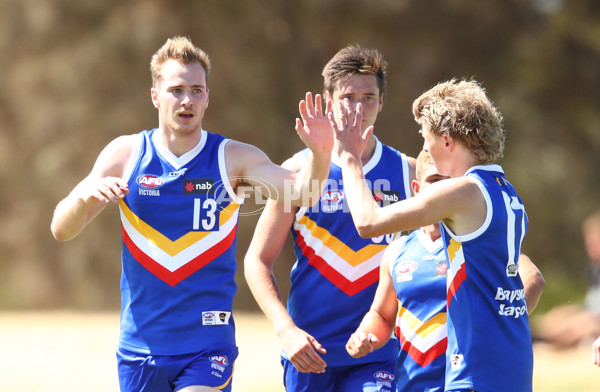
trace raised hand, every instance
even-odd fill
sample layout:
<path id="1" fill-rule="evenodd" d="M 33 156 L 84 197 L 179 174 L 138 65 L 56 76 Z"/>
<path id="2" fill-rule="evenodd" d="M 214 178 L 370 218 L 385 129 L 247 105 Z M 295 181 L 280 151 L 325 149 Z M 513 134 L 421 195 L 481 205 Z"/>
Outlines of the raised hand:
<path id="1" fill-rule="evenodd" d="M 334 151 L 340 158 L 344 154 L 349 154 L 356 159 L 360 158 L 368 143 L 369 139 L 373 132 L 374 126 L 369 126 L 363 133 L 362 129 L 363 111 L 362 104 L 358 103 L 354 111 L 348 99 L 338 102 L 338 118 L 336 119 L 332 111 L 327 112 L 328 118 L 334 131 L 335 141 Z"/>
<path id="2" fill-rule="evenodd" d="M 316 94 L 313 103 L 312 93 L 307 91 L 305 100 L 301 100 L 299 104 L 299 110 L 301 118 L 297 118 L 295 128 L 299 136 L 306 146 L 316 153 L 325 153 L 330 154 L 333 147 L 334 138 L 331 124 L 327 117 L 326 113 L 332 110 L 332 104 L 330 99 L 327 102 L 326 112 L 323 112 L 322 103 L 322 98 L 320 94 Z"/>

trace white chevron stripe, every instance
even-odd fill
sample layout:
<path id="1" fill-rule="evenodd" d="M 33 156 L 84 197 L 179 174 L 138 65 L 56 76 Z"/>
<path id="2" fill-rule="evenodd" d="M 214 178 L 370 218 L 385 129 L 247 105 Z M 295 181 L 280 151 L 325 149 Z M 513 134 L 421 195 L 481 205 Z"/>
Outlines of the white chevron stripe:
<path id="1" fill-rule="evenodd" d="M 462 246 L 460 246 L 458 250 L 455 252 L 454 256 L 450 261 L 450 268 L 448 271 L 448 283 L 452 282 L 455 277 L 457 273 L 465 262 L 463 250 Z M 449 258 L 450 256 L 450 251 L 449 253 Z"/>
<path id="2" fill-rule="evenodd" d="M 447 337 L 447 324 L 444 323 L 424 337 L 420 335 L 414 330 L 405 322 L 401 319 L 397 321 L 397 325 L 399 324 L 402 333 L 406 339 L 408 341 L 417 349 L 422 352 L 426 352 L 442 340 Z"/>
<path id="3" fill-rule="evenodd" d="M 353 266 L 340 257 L 323 243 L 320 239 L 312 235 L 311 231 L 303 224 L 294 223 L 294 227 L 304 239 L 306 245 L 313 249 L 317 255 L 327 262 L 331 267 L 350 281 L 353 282 L 375 269 L 379 267 L 385 249 L 383 249 L 375 255 L 356 266 Z"/>
<path id="4" fill-rule="evenodd" d="M 225 238 L 236 226 L 239 209 L 236 209 L 234 215 L 223 224 L 218 231 L 212 232 L 201 240 L 195 243 L 173 256 L 169 255 L 136 230 L 130 223 L 122 211 L 120 211 L 121 221 L 126 232 L 137 247 L 162 266 L 172 272 L 183 266 Z"/>

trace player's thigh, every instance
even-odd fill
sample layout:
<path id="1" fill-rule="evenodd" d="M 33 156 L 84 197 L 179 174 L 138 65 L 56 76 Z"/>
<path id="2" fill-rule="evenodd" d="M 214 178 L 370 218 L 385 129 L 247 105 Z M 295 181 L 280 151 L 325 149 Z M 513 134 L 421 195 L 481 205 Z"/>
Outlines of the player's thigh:
<path id="1" fill-rule="evenodd" d="M 172 379 L 173 391 L 199 392 L 210 391 L 230 392 L 232 387 L 233 366 L 238 354 L 237 347 L 228 347 L 208 353 L 204 352 L 193 355 L 177 375 Z"/>
<path id="2" fill-rule="evenodd" d="M 476 392 L 475 390 L 467 389 L 463 389 L 459 390 L 453 390 L 450 392 Z"/>
<path id="3" fill-rule="evenodd" d="M 334 376 L 330 368 L 326 369 L 325 373 L 302 373 L 297 370 L 290 361 L 283 358 L 281 360 L 283 368 L 283 373 L 284 385 L 286 392 L 312 392 L 316 391 L 323 392 L 334 392 L 335 385 L 334 382 Z"/>
<path id="4" fill-rule="evenodd" d="M 119 383 L 121 392 L 172 392 L 168 374 L 157 363 L 155 357 L 128 351 L 127 350 L 117 349 L 117 356 Z"/>
<path id="5" fill-rule="evenodd" d="M 233 370 L 233 366 L 238 354 L 237 347 L 232 346 L 208 352 L 200 352 L 192 354 L 168 356 L 158 356 L 141 354 L 119 349 L 117 351 L 119 378 L 121 392 L 162 392 L 185 391 L 189 392 L 210 391 L 230 392 Z"/>
<path id="6" fill-rule="evenodd" d="M 396 383 L 394 379 L 394 374 L 395 360 L 389 361 L 366 363 L 358 365 L 348 366 L 344 372 L 340 372 L 336 381 L 337 391 L 344 392 L 396 392 Z"/>

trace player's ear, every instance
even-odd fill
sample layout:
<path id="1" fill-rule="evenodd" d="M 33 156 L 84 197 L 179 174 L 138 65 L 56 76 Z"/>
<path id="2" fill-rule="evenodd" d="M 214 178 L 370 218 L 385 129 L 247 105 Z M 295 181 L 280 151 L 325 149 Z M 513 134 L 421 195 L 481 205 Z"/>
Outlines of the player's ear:
<path id="1" fill-rule="evenodd" d="M 160 107 L 158 99 L 158 92 L 155 88 L 151 88 L 151 97 L 154 107 L 158 109 Z"/>
<path id="2" fill-rule="evenodd" d="M 443 137 L 445 144 L 446 147 L 452 149 L 453 145 L 453 139 L 448 134 L 444 134 Z"/>
<path id="3" fill-rule="evenodd" d="M 415 179 L 416 180 L 412 180 L 411 184 L 411 188 L 413 193 L 413 195 L 415 195 L 419 192 L 420 188 L 420 183 Z"/>

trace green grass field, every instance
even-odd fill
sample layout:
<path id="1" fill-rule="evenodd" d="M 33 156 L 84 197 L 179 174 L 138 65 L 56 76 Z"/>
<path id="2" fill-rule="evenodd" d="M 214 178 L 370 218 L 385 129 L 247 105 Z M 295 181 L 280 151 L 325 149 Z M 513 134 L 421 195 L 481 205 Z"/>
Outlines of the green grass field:
<path id="1" fill-rule="evenodd" d="M 118 313 L 37 312 L 33 313 L 0 313 L 0 347 L 3 354 L 0 358 L 0 391 L 34 392 L 39 390 L 69 392 L 105 392 L 118 391 L 115 352 L 118 330 Z M 233 392 L 283 392 L 281 381 L 282 373 L 278 358 L 279 344 L 270 325 L 261 314 L 237 313 L 236 322 L 238 329 L 237 335 L 240 354 L 235 366 Z M 600 392 L 600 368 L 592 365 L 590 346 L 563 351 L 558 351 L 543 345 L 535 345 L 534 392 Z"/>

